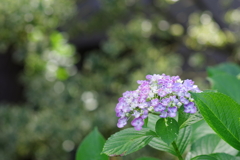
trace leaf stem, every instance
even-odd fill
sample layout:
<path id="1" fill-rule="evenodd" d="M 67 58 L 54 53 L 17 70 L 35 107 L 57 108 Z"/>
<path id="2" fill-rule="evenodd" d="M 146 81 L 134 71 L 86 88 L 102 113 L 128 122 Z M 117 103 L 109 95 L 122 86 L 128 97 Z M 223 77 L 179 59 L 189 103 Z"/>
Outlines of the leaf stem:
<path id="1" fill-rule="evenodd" d="M 172 145 L 176 153 L 178 158 L 180 159 L 178 160 L 184 160 L 179 150 L 175 141 L 174 142 L 173 140 Z"/>

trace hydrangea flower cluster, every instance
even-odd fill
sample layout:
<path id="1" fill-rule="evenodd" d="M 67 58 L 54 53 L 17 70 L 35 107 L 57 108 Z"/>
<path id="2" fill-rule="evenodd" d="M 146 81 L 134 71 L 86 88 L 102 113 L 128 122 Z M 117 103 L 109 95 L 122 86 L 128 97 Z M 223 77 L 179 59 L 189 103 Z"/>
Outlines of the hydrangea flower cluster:
<path id="1" fill-rule="evenodd" d="M 115 109 L 117 117 L 120 117 L 118 121 L 117 126 L 120 128 L 124 127 L 127 123 L 128 120 L 132 115 L 134 118 L 131 123 L 136 130 L 141 130 L 144 123 L 144 119 L 148 117 L 149 112 L 158 113 L 161 118 L 175 117 L 179 108 L 183 105 L 184 107 L 184 112 L 194 114 L 197 110 L 193 101 L 194 101 L 189 92 L 197 92 L 195 93 L 201 92 L 197 86 L 193 81 L 189 79 L 182 81 L 179 76 L 170 76 L 163 74 L 161 75 L 155 74 L 153 75 L 147 75 L 146 78 L 148 80 L 140 80 L 136 82 L 140 85 L 137 90 L 131 91 L 127 91 L 123 93 L 123 97 L 119 98 L 119 101 Z"/>

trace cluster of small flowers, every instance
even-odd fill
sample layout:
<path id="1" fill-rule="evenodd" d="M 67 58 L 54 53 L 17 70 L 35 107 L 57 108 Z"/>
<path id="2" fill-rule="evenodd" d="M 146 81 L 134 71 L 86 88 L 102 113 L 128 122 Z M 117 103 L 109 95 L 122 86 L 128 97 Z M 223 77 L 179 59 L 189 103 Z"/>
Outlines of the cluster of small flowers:
<path id="1" fill-rule="evenodd" d="M 182 81 L 178 76 L 170 76 L 163 74 L 161 75 L 156 74 L 152 75 L 147 75 L 146 78 L 148 80 L 140 80 L 136 82 L 140 85 L 137 90 L 131 91 L 127 91 L 123 93 L 123 97 L 119 98 L 119 101 L 115 109 L 117 117 L 120 117 L 118 121 L 117 126 L 120 128 L 124 127 L 127 123 L 128 119 L 132 116 L 135 117 L 131 123 L 136 130 L 141 130 L 144 123 L 144 119 L 148 118 L 148 113 L 151 112 L 155 113 L 159 113 L 161 118 L 171 117 L 175 117 L 179 108 L 183 105 L 184 107 L 184 112 L 189 113 L 196 113 L 197 109 L 189 92 L 201 92 L 192 80 L 186 80 Z"/>

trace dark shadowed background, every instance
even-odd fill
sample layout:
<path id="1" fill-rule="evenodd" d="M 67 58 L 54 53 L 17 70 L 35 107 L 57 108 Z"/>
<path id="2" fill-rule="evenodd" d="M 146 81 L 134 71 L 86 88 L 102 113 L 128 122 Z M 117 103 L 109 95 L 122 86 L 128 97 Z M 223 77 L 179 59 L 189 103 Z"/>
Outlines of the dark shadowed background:
<path id="1" fill-rule="evenodd" d="M 86 135 L 96 126 L 105 138 L 119 130 L 116 126 L 117 120 L 114 109 L 121 94 L 127 90 L 134 90 L 137 86 L 136 80 L 145 79 L 146 74 L 161 74 L 178 75 L 183 79 L 193 79 L 202 90 L 210 88 L 206 78 L 206 67 L 229 61 L 240 63 L 240 41 L 239 37 L 240 23 L 240 0 L 123 0 L 0 0 L 0 160 L 73 160 L 78 146 Z M 132 160 L 142 155 L 156 157 L 169 160 L 174 158 L 164 152 L 159 153 L 148 147 L 121 159 Z"/>

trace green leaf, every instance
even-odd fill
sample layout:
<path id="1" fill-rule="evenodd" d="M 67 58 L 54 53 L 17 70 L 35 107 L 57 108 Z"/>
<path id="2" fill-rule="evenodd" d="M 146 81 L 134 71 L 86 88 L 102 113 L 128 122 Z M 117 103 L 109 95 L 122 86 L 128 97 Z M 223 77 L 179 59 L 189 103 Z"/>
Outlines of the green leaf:
<path id="1" fill-rule="evenodd" d="M 215 153 L 210 155 L 210 156 L 214 157 L 218 160 L 240 160 L 240 157 L 236 157 L 225 153 Z"/>
<path id="2" fill-rule="evenodd" d="M 160 119 L 159 115 L 155 115 L 150 113 L 149 112 L 148 119 L 147 127 L 153 131 L 156 132 L 155 129 L 156 122 Z"/>
<path id="3" fill-rule="evenodd" d="M 178 136 L 176 140 L 176 143 L 181 154 L 183 154 L 191 138 L 191 130 L 192 132 L 191 126 L 189 126 L 182 129 L 180 129 Z M 156 137 L 152 139 L 149 144 L 150 146 L 158 150 L 165 151 L 177 156 L 177 155 L 172 145 L 169 145 L 161 140 L 161 138 L 157 137 Z M 155 131 L 155 127 L 156 123 L 160 118 L 158 115 L 150 114 L 149 113 L 148 120 L 148 128 L 149 128 L 154 131 Z"/>
<path id="4" fill-rule="evenodd" d="M 210 81 L 212 85 L 212 88 L 218 90 L 218 91 L 227 95 L 234 99 L 234 100 L 240 104 L 240 80 L 235 76 L 230 75 L 226 74 L 218 74 L 220 75 L 215 75 L 209 78 Z"/>
<path id="5" fill-rule="evenodd" d="M 155 158 L 150 157 L 142 157 L 135 160 L 160 160 Z"/>
<path id="6" fill-rule="evenodd" d="M 146 118 L 145 120 L 144 118 L 144 123 L 143 128 L 147 128 L 148 122 L 148 118 Z"/>
<path id="7" fill-rule="evenodd" d="M 76 160 L 96 160 L 108 160 L 108 156 L 104 155 L 101 155 L 101 152 L 105 142 L 105 140 L 102 135 L 101 135 L 97 129 L 96 127 L 82 142 L 78 148 L 76 156 Z"/>
<path id="8" fill-rule="evenodd" d="M 152 138 L 156 136 L 156 134 L 152 131 L 146 128 L 141 129 L 143 130 L 137 131 L 132 128 L 128 128 L 116 133 L 109 138 L 106 142 L 103 149 L 102 153 L 106 154 L 110 156 L 121 156 L 129 154 L 138 150 L 142 148 L 148 144 L 152 139 Z"/>
<path id="9" fill-rule="evenodd" d="M 192 133 L 191 142 L 194 142 L 200 138 L 208 134 L 216 134 L 212 129 L 206 122 L 205 120 L 202 120 L 192 125 Z"/>
<path id="10" fill-rule="evenodd" d="M 215 134 L 209 134 L 202 137 L 193 143 L 191 147 L 190 154 L 191 152 L 191 157 L 194 157 L 200 155 L 205 155 L 213 153 L 221 153 L 219 152 L 227 153 L 232 155 L 236 155 L 238 151 L 233 148 L 230 146 L 218 136 Z"/>
<path id="11" fill-rule="evenodd" d="M 235 76 L 237 76 L 240 72 L 240 67 L 237 65 L 233 63 L 224 63 L 217 66 L 213 67 L 208 67 L 207 70 L 208 74 L 210 77 L 214 75 L 221 74 L 226 73 L 224 74 L 229 74 Z"/>
<path id="12" fill-rule="evenodd" d="M 239 156 L 240 158 L 240 150 L 236 156 Z"/>
<path id="13" fill-rule="evenodd" d="M 165 143 L 170 144 L 177 138 L 179 130 L 179 128 L 178 124 L 176 120 L 172 118 L 162 118 L 158 120 L 156 124 L 155 129 L 157 134 Z"/>
<path id="14" fill-rule="evenodd" d="M 219 136 L 233 147 L 239 150 L 240 150 L 240 120 L 239 122 L 240 116 L 240 105 L 238 104 L 232 99 L 228 96 L 221 93 L 207 92 L 208 93 L 201 92 L 203 93 L 192 93 L 192 97 L 194 98 L 195 102 L 199 109 L 205 120 L 209 125 Z"/>
<path id="15" fill-rule="evenodd" d="M 202 155 L 195 157 L 190 160 L 219 160 L 217 159 L 216 158 L 209 155 Z"/>
<path id="16" fill-rule="evenodd" d="M 198 112 L 194 114 L 186 113 L 184 111 L 184 107 L 182 106 L 178 111 L 178 123 L 180 127 L 179 127 L 180 129 L 193 124 L 203 119 L 202 115 Z"/>
<path id="17" fill-rule="evenodd" d="M 235 157 L 231 155 L 224 153 L 213 153 L 215 154 L 205 155 L 201 155 L 193 158 L 190 160 L 240 160 L 240 159 L 239 157 Z"/>
<path id="18" fill-rule="evenodd" d="M 191 138 L 191 125 L 180 130 L 177 138 L 176 141 L 177 146 L 181 154 L 183 154 Z M 172 145 L 169 145 L 161 140 L 161 138 L 157 137 L 155 137 L 150 141 L 149 146 L 150 146 L 158 150 L 165 151 L 174 155 L 177 156 L 177 154 L 174 149 Z"/>

